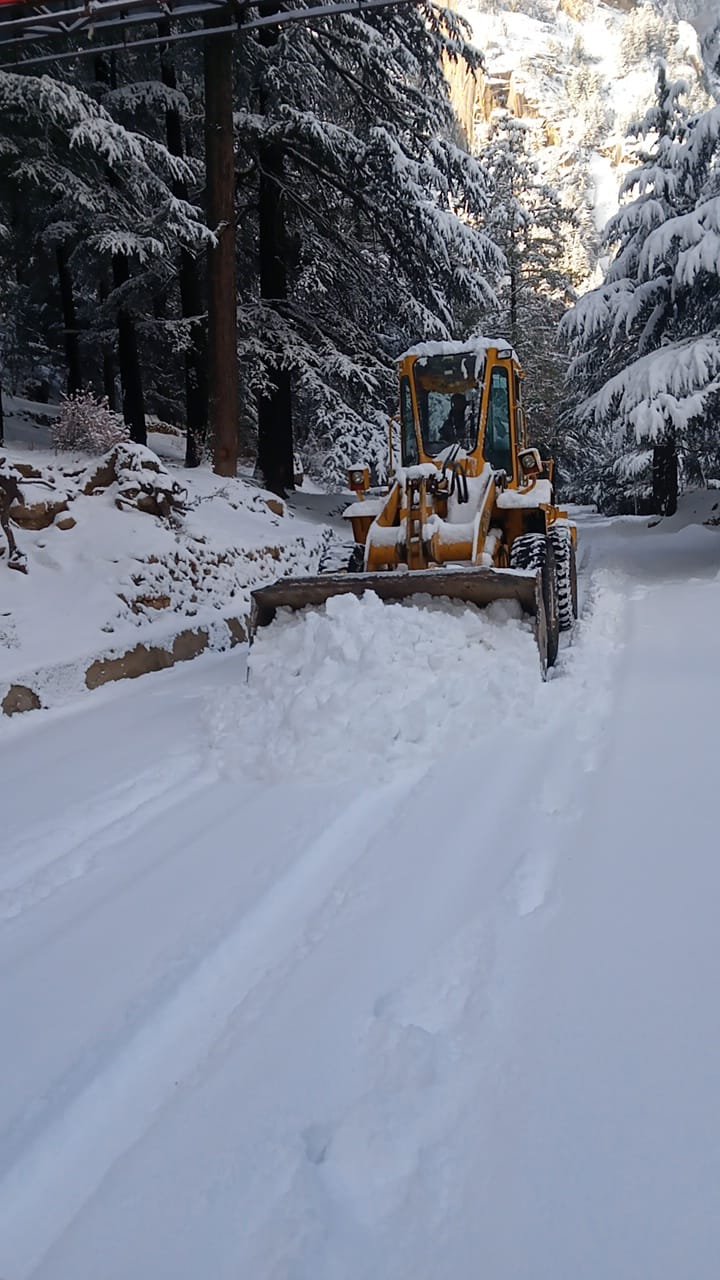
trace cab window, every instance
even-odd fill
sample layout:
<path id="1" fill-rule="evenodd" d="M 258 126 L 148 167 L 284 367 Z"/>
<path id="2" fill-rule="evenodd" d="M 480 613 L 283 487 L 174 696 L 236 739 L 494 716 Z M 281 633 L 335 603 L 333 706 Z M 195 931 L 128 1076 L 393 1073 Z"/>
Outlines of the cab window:
<path id="1" fill-rule="evenodd" d="M 414 364 L 414 381 L 424 453 L 431 457 L 441 456 L 450 448 L 458 448 L 469 455 L 476 447 L 479 427 L 482 370 L 476 356 L 470 351 L 421 358 Z"/>
<path id="2" fill-rule="evenodd" d="M 401 381 L 402 463 L 406 466 L 416 465 L 419 460 L 419 454 L 414 423 L 411 391 L 409 379 L 405 376 Z"/>
<path id="3" fill-rule="evenodd" d="M 492 372 L 489 394 L 487 422 L 484 453 L 487 462 L 496 470 L 505 470 L 510 478 L 513 474 L 510 421 L 509 383 L 507 370 L 503 368 L 495 368 Z"/>

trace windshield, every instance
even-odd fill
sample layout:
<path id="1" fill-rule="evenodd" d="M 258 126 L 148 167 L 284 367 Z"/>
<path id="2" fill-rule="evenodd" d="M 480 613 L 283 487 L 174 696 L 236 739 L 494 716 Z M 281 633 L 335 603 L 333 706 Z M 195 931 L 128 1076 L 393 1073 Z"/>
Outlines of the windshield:
<path id="1" fill-rule="evenodd" d="M 424 451 L 430 457 L 436 456 L 452 445 L 458 445 L 469 453 L 476 447 L 477 441 L 481 393 L 482 365 L 478 368 L 475 354 L 467 352 L 450 356 L 435 356 L 418 359 L 413 368 Z"/>
<path id="2" fill-rule="evenodd" d="M 494 368 L 492 374 L 488 407 L 488 414 L 484 450 L 485 458 L 495 470 L 505 470 L 511 477 L 513 473 L 510 428 L 509 384 L 507 370 L 503 368 Z"/>

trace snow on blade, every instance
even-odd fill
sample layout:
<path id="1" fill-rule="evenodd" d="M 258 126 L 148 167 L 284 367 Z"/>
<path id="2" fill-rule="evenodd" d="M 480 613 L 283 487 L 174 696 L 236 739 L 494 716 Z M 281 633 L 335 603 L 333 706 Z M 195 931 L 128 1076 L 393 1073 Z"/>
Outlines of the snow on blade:
<path id="1" fill-rule="evenodd" d="M 272 625 L 259 631 L 249 659 L 249 684 L 224 692 L 210 708 L 211 737 L 225 767 L 259 777 L 353 775 L 359 771 L 374 775 L 427 763 L 448 749 L 461 750 L 488 733 L 488 726 L 524 706 L 531 707 L 540 682 L 537 651 L 531 628 L 515 602 L 498 601 L 484 610 L 445 600 L 385 604 L 370 592 L 360 599 L 348 594 L 331 598 L 320 610 L 281 611 Z"/>

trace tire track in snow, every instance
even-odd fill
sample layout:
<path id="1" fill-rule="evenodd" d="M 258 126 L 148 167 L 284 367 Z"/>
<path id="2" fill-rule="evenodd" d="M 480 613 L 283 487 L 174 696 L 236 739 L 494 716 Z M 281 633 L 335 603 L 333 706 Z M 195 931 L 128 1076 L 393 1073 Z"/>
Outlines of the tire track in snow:
<path id="1" fill-rule="evenodd" d="M 365 1087 L 335 1116 L 320 1113 L 302 1134 L 307 1158 L 336 1228 L 330 1241 L 359 1222 L 378 1258 L 386 1257 L 387 1275 L 409 1275 L 413 1263 L 399 1261 L 403 1245 L 423 1222 L 428 1238 L 441 1240 L 463 1188 L 455 1167 L 469 1130 L 482 1133 L 483 1109 L 477 1094 L 479 1079 L 490 1096 L 513 1066 L 507 1055 L 505 1028 L 515 1006 L 515 992 L 532 960 L 537 939 L 554 912 L 553 889 L 559 860 L 573 855 L 573 831 L 581 820 L 585 793 L 600 762 L 613 712 L 617 662 L 625 643 L 626 593 L 617 575 L 601 574 L 590 584 L 575 646 L 565 647 L 557 678 L 539 694 L 549 711 L 546 729 L 514 775 L 511 789 L 492 793 L 502 815 L 516 796 L 528 796 L 515 866 L 498 866 L 495 885 L 470 919 L 401 984 L 387 989 L 376 1000 L 362 1039 L 367 1066 Z M 333 1275 L 332 1265 L 316 1268 L 318 1276 Z M 428 1270 L 440 1275 L 436 1258 Z M 270 1248 L 271 1241 L 263 1239 L 259 1248 Z M 484 834 L 493 843 L 493 828 Z"/>
<path id="2" fill-rule="evenodd" d="M 196 756 L 172 759 L 151 774 L 144 773 L 127 780 L 96 798 L 90 809 L 84 809 L 68 819 L 59 833 L 56 824 L 45 823 L 41 828 L 31 829 L 22 841 L 14 845 L 11 858 L 0 869 L 0 920 L 10 920 L 31 909 L 66 885 L 91 871 L 102 853 L 131 837 L 151 820 L 172 808 L 180 796 L 185 797 L 203 789 L 213 779 L 212 771 L 202 768 Z"/>
<path id="3" fill-rule="evenodd" d="M 273 967 L 302 940 L 310 896 L 312 906 L 329 895 L 339 875 L 363 853 L 415 783 L 417 775 L 407 776 L 377 793 L 370 813 L 364 792 L 305 850 L 293 867 L 207 956 L 142 1026 L 106 1070 L 97 1075 L 54 1122 L 50 1124 L 0 1182 L 0 1273 L 26 1280 L 98 1186 L 114 1163 L 140 1139 L 176 1088 L 199 1068 L 222 1033 L 234 1010 Z"/>
<path id="4" fill-rule="evenodd" d="M 518 865 L 514 880 L 519 916 L 528 916 L 544 906 L 551 892 L 565 828 L 580 818 L 584 795 L 590 776 L 596 772 L 603 756 L 617 692 L 615 687 L 617 662 L 626 642 L 628 592 L 624 576 L 604 570 L 584 579 L 583 611 L 571 644 L 564 650 L 549 686 L 553 703 L 551 725 L 560 741 L 547 755 L 533 807 L 532 836 L 527 852 Z"/>
<path id="5" fill-rule="evenodd" d="M 297 962 L 307 944 L 314 945 L 333 924 L 332 899 L 336 887 L 368 849 L 376 833 L 390 822 L 414 782 L 407 777 L 369 797 L 363 793 L 320 837 L 309 844 L 296 863 L 247 915 L 146 1018 L 120 1052 L 37 1138 L 0 1185 L 0 1273 L 25 1280 L 87 1202 L 114 1164 L 145 1135 L 176 1089 L 207 1070 L 208 1054 L 214 1054 L 236 1009 L 267 979 L 267 997 L 272 999 L 274 975 Z M 508 805 L 526 781 L 531 787 L 533 806 L 540 799 L 550 823 L 565 803 L 553 781 L 556 772 L 564 795 L 569 791 L 562 759 L 571 761 L 573 780 L 592 765 L 602 744 L 602 725 L 610 710 L 605 684 L 597 684 L 597 656 L 583 654 L 597 610 L 583 624 L 577 645 L 564 651 L 559 677 L 528 698 L 535 727 L 540 706 L 548 720 L 531 757 L 523 752 L 521 776 L 508 777 Z M 550 893 L 554 866 L 534 862 L 540 849 L 528 848 L 526 871 L 535 873 L 534 889 L 514 905 L 510 887 L 507 900 L 488 909 L 502 936 L 501 955 L 491 958 L 489 972 L 471 964 L 471 980 L 495 988 L 507 961 L 513 971 L 524 957 L 523 934 Z M 562 734 L 568 715 L 584 715 L 583 745 L 572 734 L 550 761 L 554 734 Z M 414 1049 L 402 1034 L 397 1054 L 412 1065 Z M 316 933 L 308 934 L 308 918 L 325 902 Z M 402 1177 L 412 1177 L 417 1162 L 412 1159 Z M 413 1009 L 412 1022 L 421 1023 L 422 1013 Z M 517 719 L 518 738 L 523 733 L 522 719 Z M 388 1049 L 394 1057 L 394 1029 Z M 504 802 L 496 816 L 508 813 Z"/>

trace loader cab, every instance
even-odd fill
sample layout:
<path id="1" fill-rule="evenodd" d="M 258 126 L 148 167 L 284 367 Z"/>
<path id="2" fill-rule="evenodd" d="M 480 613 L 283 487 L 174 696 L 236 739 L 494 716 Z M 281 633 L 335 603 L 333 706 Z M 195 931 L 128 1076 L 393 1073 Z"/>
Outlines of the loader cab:
<path id="1" fill-rule="evenodd" d="M 424 344 L 408 352 L 400 361 L 401 449 L 403 467 L 432 462 L 440 467 L 450 453 L 463 457 L 468 475 L 479 474 L 487 462 L 496 471 L 505 471 L 510 485 L 517 482 L 515 461 L 520 441 L 519 367 L 512 351 L 499 343 L 495 345 L 484 339 L 475 344 Z"/>

